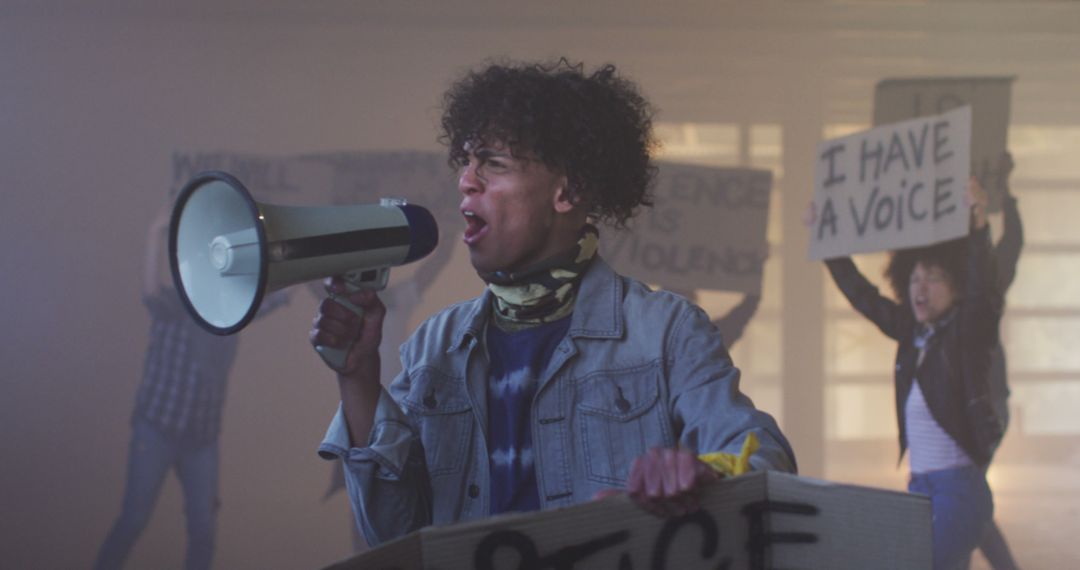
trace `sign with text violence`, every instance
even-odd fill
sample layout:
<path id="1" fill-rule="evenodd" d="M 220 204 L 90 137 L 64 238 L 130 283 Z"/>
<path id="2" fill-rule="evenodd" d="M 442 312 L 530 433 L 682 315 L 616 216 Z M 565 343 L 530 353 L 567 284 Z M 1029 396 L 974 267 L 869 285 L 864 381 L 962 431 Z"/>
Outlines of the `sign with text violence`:
<path id="1" fill-rule="evenodd" d="M 772 178 L 771 171 L 742 168 L 721 168 L 660 162 L 654 193 L 654 207 L 642 209 L 625 230 L 601 230 L 601 255 L 621 273 L 669 290 L 684 291 L 712 289 L 751 293 L 760 292 L 764 262 L 769 254 L 766 235 Z"/>
<path id="2" fill-rule="evenodd" d="M 926 245 L 966 235 L 969 225 L 969 213 L 964 196 L 970 169 L 971 108 L 964 106 L 939 115 L 895 123 L 820 143 L 817 154 L 812 222 L 810 227 L 809 254 L 810 259 L 823 259 L 865 252 L 871 252 Z"/>

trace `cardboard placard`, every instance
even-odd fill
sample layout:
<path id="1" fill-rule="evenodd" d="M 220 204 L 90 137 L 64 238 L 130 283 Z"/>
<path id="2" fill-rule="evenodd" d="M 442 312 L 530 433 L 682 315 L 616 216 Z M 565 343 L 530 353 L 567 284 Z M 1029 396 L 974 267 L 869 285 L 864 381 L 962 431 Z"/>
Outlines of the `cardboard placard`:
<path id="1" fill-rule="evenodd" d="M 760 293 L 764 263 L 768 255 L 766 235 L 772 178 L 772 171 L 743 168 L 721 168 L 660 162 L 654 193 L 654 207 L 643 209 L 625 230 L 606 230 L 601 233 L 601 254 L 619 273 L 672 290 L 714 289 L 750 293 Z"/>
<path id="2" fill-rule="evenodd" d="M 298 161 L 323 164 L 331 168 L 335 178 L 330 186 L 331 202 L 339 204 L 375 201 L 384 197 L 401 197 L 412 203 L 424 206 L 432 212 L 440 222 L 452 219 L 463 226 L 458 208 L 462 196 L 457 189 L 457 173 L 448 166 L 446 155 L 442 153 L 418 151 L 356 151 L 307 155 L 299 157 Z"/>
<path id="3" fill-rule="evenodd" d="M 650 514 L 622 495 L 571 507 L 526 514 L 504 515 L 481 521 L 438 527 L 429 527 L 330 566 L 324 570 L 441 570 L 460 569 L 493 570 L 588 568 L 618 570 L 643 569 L 739 569 L 798 568 L 808 570 L 923 569 L 932 566 L 930 500 L 925 496 L 823 481 L 772 471 L 752 473 L 718 482 L 702 491 L 702 510 L 685 516 L 664 519 Z"/>
<path id="4" fill-rule="evenodd" d="M 218 151 L 214 152 L 177 152 L 173 154 L 173 191 L 176 191 L 199 172 L 210 170 L 225 171 L 239 179 L 258 201 L 294 205 L 322 205 L 376 203 L 381 198 L 400 197 L 429 209 L 439 221 L 459 219 L 456 209 L 460 196 L 456 189 L 456 174 L 447 165 L 445 156 L 439 153 L 418 151 L 357 151 L 310 154 L 291 156 L 276 156 Z"/>
<path id="5" fill-rule="evenodd" d="M 990 197 L 990 211 L 999 211 L 1005 180 L 1001 179 L 999 160 L 1008 147 L 1008 128 L 1010 120 L 1011 86 L 1016 77 L 943 77 L 939 78 L 889 78 L 881 81 L 876 85 L 874 103 L 874 126 L 883 125 L 909 119 L 939 114 L 958 107 L 968 105 L 972 107 L 971 172 L 977 176 Z"/>
<path id="6" fill-rule="evenodd" d="M 193 151 L 191 152 L 174 152 L 172 156 L 172 184 L 169 192 L 175 194 L 198 173 L 208 171 L 224 171 L 238 178 L 258 201 L 293 201 L 302 194 L 310 184 L 305 185 L 292 157 L 275 156 L 219 151 Z"/>
<path id="7" fill-rule="evenodd" d="M 935 116 L 898 122 L 819 143 L 815 175 L 814 222 L 810 228 L 809 257 L 816 260 L 861 253 L 927 245 L 962 236 L 968 232 L 970 214 L 964 197 L 970 170 L 971 108 L 965 106 Z"/>

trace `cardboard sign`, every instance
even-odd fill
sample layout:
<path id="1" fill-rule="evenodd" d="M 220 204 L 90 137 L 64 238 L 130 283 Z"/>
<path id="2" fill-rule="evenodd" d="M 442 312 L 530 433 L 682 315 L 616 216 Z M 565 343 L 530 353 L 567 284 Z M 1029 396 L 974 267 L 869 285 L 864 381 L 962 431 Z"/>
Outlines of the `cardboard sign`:
<path id="1" fill-rule="evenodd" d="M 434 213 L 452 210 L 455 217 L 460 216 L 456 210 L 461 198 L 457 190 L 457 173 L 448 166 L 445 154 L 419 151 L 357 151 L 306 155 L 299 158 L 304 161 L 326 165 L 335 173 L 330 189 L 332 203 L 356 203 L 374 201 L 384 197 L 401 197 L 427 208 Z"/>
<path id="2" fill-rule="evenodd" d="M 625 230 L 604 230 L 601 234 L 601 254 L 619 273 L 672 290 L 714 289 L 752 293 L 760 292 L 763 267 L 768 254 L 766 234 L 772 177 L 770 171 L 739 168 L 719 168 L 661 162 L 659 167 L 652 208 L 644 208 Z"/>
<path id="3" fill-rule="evenodd" d="M 312 154 L 281 157 L 229 152 L 178 152 L 173 155 L 173 192 L 177 191 L 198 172 L 209 170 L 222 170 L 238 178 L 258 201 L 291 205 L 322 205 L 376 203 L 382 198 L 400 197 L 429 209 L 439 222 L 461 225 L 457 207 L 460 197 L 456 189 L 456 174 L 447 165 L 445 155 L 438 153 L 414 151 L 357 151 Z"/>
<path id="4" fill-rule="evenodd" d="M 809 570 L 919 569 L 932 567 L 930 501 L 926 496 L 828 482 L 776 472 L 755 472 L 709 485 L 702 493 L 702 509 L 689 515 L 664 519 L 650 514 L 624 496 L 548 511 L 500 516 L 481 521 L 438 527 L 429 527 L 365 553 L 329 566 L 326 570 L 378 570 L 463 569 L 490 570 L 544 569 L 677 570 L 694 568 L 737 569 L 799 568 Z"/>
<path id="5" fill-rule="evenodd" d="M 172 183 L 170 190 L 172 195 L 177 194 L 183 186 L 197 174 L 206 171 L 223 171 L 233 175 L 244 184 L 257 200 L 287 202 L 295 199 L 303 193 L 305 185 L 293 158 L 218 151 L 199 151 L 195 152 L 174 152 L 172 156 Z"/>
<path id="6" fill-rule="evenodd" d="M 971 169 L 990 196 L 990 211 L 998 211 L 1005 182 L 999 170 L 999 158 L 1007 150 L 1010 113 L 1011 87 L 1015 77 L 955 77 L 951 78 L 897 78 L 882 80 L 876 86 L 874 104 L 874 125 L 882 125 L 909 119 L 939 114 L 968 104 L 972 108 Z"/>
<path id="7" fill-rule="evenodd" d="M 970 214 L 964 196 L 969 176 L 971 124 L 970 107 L 962 107 L 936 116 L 899 122 L 819 143 L 815 175 L 814 222 L 810 229 L 809 254 L 810 259 L 823 259 L 853 254 L 927 245 L 965 235 L 968 231 Z"/>

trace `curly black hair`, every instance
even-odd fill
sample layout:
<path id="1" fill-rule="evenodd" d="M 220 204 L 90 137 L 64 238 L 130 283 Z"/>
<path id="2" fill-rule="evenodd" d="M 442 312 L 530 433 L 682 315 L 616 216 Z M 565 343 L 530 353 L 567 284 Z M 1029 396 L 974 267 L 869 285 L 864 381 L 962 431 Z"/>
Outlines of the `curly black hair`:
<path id="1" fill-rule="evenodd" d="M 916 265 L 921 262 L 925 266 L 941 268 L 946 274 L 954 292 L 958 295 L 964 292 L 967 278 L 966 261 L 968 255 L 967 236 L 927 246 L 893 251 L 884 273 L 891 286 L 898 301 L 906 305 L 910 305 L 910 277 Z"/>
<path id="2" fill-rule="evenodd" d="M 572 64 L 563 58 L 552 64 L 495 62 L 480 70 L 470 72 L 450 87 L 443 97 L 442 133 L 438 141 L 448 146 L 450 167 L 459 168 L 467 163 L 466 145 L 504 144 L 515 157 L 529 156 L 566 175 L 571 199 L 580 201 L 594 216 L 617 227 L 623 227 L 640 206 L 652 206 L 650 188 L 657 172 L 650 156 L 656 144 L 652 131 L 653 107 L 639 92 L 634 83 L 618 75 L 614 65 L 605 65 L 587 75 L 582 64 Z"/>

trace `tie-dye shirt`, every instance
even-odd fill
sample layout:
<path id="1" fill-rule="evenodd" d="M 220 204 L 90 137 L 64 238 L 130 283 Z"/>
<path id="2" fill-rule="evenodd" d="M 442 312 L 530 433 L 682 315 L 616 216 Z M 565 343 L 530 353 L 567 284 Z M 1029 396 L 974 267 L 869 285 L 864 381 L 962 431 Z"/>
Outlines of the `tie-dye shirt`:
<path id="1" fill-rule="evenodd" d="M 531 426 L 531 405 L 537 386 L 537 378 L 543 373 L 557 345 L 565 336 L 569 328 L 570 316 L 557 321 L 514 332 L 501 331 L 497 326 L 489 326 L 486 339 L 490 363 L 490 373 L 488 389 L 488 427 L 490 456 L 491 514 L 539 510 L 539 498 L 533 458 Z"/>

